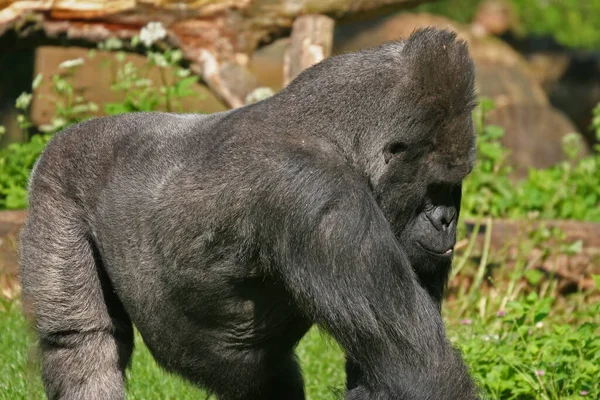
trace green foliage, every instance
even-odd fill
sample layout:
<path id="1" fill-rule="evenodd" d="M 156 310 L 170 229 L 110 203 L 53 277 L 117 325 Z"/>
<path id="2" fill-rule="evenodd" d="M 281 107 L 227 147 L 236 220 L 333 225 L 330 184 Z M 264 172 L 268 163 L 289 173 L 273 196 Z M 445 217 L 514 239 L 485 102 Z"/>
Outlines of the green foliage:
<path id="1" fill-rule="evenodd" d="M 600 21 L 600 0 L 538 0 L 534 1 L 528 0 L 510 0 L 519 19 L 522 34 L 550 34 L 560 43 L 566 46 L 577 48 L 600 48 L 600 32 L 598 28 Z"/>
<path id="2" fill-rule="evenodd" d="M 600 48 L 600 31 L 597 27 L 600 23 L 600 0 L 506 0 L 511 7 L 514 15 L 518 35 L 552 35 L 556 41 L 567 47 L 580 48 Z M 482 0 L 443 0 L 420 5 L 416 10 L 423 11 L 446 16 L 456 21 L 464 23 L 471 22 Z"/>
<path id="3" fill-rule="evenodd" d="M 26 190 L 29 174 L 37 158 L 45 146 L 50 137 L 49 135 L 35 135 L 27 143 L 13 143 L 4 149 L 0 149 L 0 209 L 22 209 L 26 207 Z"/>
<path id="4" fill-rule="evenodd" d="M 181 67 L 182 54 L 180 50 L 168 48 L 162 51 L 154 51 L 147 45 L 146 52 L 146 64 L 137 69 L 131 62 L 125 62 L 125 53 L 121 51 L 124 45 L 119 39 L 111 38 L 98 47 L 114 52 L 114 59 L 105 65 L 113 71 L 114 78 L 111 89 L 120 95 L 121 101 L 102 105 L 104 114 L 109 115 L 139 111 L 154 111 L 160 109 L 171 111 L 182 111 L 181 100 L 197 93 L 191 88 L 199 79 L 189 69 Z M 74 89 L 72 82 L 78 68 L 86 62 L 84 57 L 63 62 L 60 66 L 61 72 L 51 76 L 47 83 L 51 89 L 51 95 L 41 98 L 55 105 L 55 112 L 49 123 L 39 127 L 40 132 L 32 136 L 23 143 L 14 143 L 0 150 L 0 209 L 21 209 L 27 207 L 26 190 L 30 172 L 36 160 L 53 134 L 60 131 L 73 124 L 99 115 L 100 108 L 94 103 L 87 100 Z M 34 126 L 27 116 L 33 94 L 24 93 L 16 100 L 16 106 L 19 111 L 17 121 L 21 129 L 27 134 Z M 152 69 L 159 69 L 161 80 L 158 86 L 146 77 Z M 44 84 L 44 78 L 39 74 L 32 83 L 32 91 Z M 130 46 L 139 46 L 139 40 L 136 36 L 131 42 Z M 96 51 L 90 51 L 87 59 L 96 57 Z M 0 136 L 4 132 L 4 128 L 0 126 Z"/>
<path id="5" fill-rule="evenodd" d="M 51 86 L 53 95 L 49 98 L 45 99 L 55 105 L 55 113 L 51 118 L 51 123 L 40 126 L 40 131 L 51 134 L 59 131 L 70 125 L 92 117 L 98 110 L 98 106 L 94 103 L 85 100 L 83 96 L 75 94 L 75 90 L 71 82 L 77 68 L 80 64 L 70 67 L 62 74 L 56 74 L 51 77 Z M 39 74 L 37 80 L 40 85 L 43 83 L 43 77 Z"/>
<path id="6" fill-rule="evenodd" d="M 7 400 L 43 399 L 43 386 L 39 377 L 37 363 L 30 363 L 29 356 L 35 354 L 28 350 L 33 336 L 21 312 L 20 302 L 4 300 L 0 295 L 0 352 L 2 356 L 2 362 L 0 362 L 0 399 Z"/>
<path id="7" fill-rule="evenodd" d="M 594 108 L 593 112 L 593 116 L 592 123 L 590 128 L 595 132 L 595 135 L 598 143 L 600 143 L 600 103 Z M 600 153 L 600 144 L 596 146 L 596 150 Z"/>
<path id="8" fill-rule="evenodd" d="M 483 122 L 486 113 L 493 106 L 489 100 L 483 99 L 474 114 L 475 123 L 478 134 L 478 158 L 476 166 L 464 183 L 463 206 L 465 214 L 472 216 L 482 215 L 495 217 L 518 218 L 571 219 L 594 221 L 600 222 L 600 156 L 598 152 L 586 157 L 578 158 L 580 140 L 576 134 L 564 136 L 563 147 L 568 160 L 546 169 L 531 168 L 526 179 L 515 181 L 511 176 L 512 169 L 506 164 L 510 152 L 498 141 L 504 134 L 503 129 L 495 126 L 486 126 Z M 597 111 L 595 128 L 600 130 L 600 111 Z"/>
<path id="9" fill-rule="evenodd" d="M 119 51 L 116 57 L 118 65 L 111 89 L 122 95 L 122 100 L 117 103 L 108 103 L 104 105 L 104 112 L 109 115 L 131 112 L 146 111 L 153 111 L 160 108 L 170 112 L 182 111 L 181 99 L 196 94 L 192 87 L 198 80 L 197 75 L 191 75 L 190 70 L 179 66 L 183 56 L 181 51 L 177 49 L 168 49 L 163 52 L 147 51 L 147 64 L 139 69 L 130 62 L 125 63 L 124 53 Z M 146 77 L 151 68 L 156 68 L 160 71 L 161 82 L 160 86 L 154 86 L 152 81 Z M 170 67 L 171 74 L 167 74 L 166 67 Z"/>
<path id="10" fill-rule="evenodd" d="M 595 399 L 600 398 L 600 337 L 599 322 L 600 304 L 596 304 L 576 315 L 578 321 L 573 324 L 555 321 L 548 323 L 554 300 L 549 297 L 540 297 L 534 292 L 515 301 L 509 302 L 506 310 L 494 319 L 463 320 L 464 324 L 455 340 L 460 344 L 473 373 L 491 399 L 572 399 L 584 396 Z"/>
<path id="11" fill-rule="evenodd" d="M 474 112 L 474 122 L 478 134 L 477 145 L 477 164 L 463 185 L 463 206 L 465 214 L 472 215 L 486 215 L 497 216 L 504 215 L 512 204 L 513 186 L 509 178 L 512 169 L 505 163 L 509 154 L 499 141 L 504 134 L 503 128 L 484 124 L 485 116 L 493 107 L 493 103 L 487 99 L 482 99 Z"/>

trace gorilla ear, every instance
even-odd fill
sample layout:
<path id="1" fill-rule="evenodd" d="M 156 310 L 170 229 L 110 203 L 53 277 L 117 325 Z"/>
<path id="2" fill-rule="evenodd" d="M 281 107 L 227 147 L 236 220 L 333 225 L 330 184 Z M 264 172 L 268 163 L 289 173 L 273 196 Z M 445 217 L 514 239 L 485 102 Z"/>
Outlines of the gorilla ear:
<path id="1" fill-rule="evenodd" d="M 388 164 L 391 159 L 396 155 L 402 153 L 407 150 L 407 145 L 404 143 L 396 141 L 397 142 L 391 142 L 386 145 L 383 151 L 384 159 L 385 163 Z"/>
<path id="2" fill-rule="evenodd" d="M 431 118 L 432 114 L 443 118 L 459 114 L 472 109 L 475 103 L 474 74 L 473 63 L 469 54 L 467 43 L 462 40 L 458 40 L 455 32 L 433 28 L 425 28 L 414 31 L 405 43 L 402 53 L 405 68 L 405 88 L 412 99 L 417 99 L 418 105 L 425 113 L 424 117 Z"/>

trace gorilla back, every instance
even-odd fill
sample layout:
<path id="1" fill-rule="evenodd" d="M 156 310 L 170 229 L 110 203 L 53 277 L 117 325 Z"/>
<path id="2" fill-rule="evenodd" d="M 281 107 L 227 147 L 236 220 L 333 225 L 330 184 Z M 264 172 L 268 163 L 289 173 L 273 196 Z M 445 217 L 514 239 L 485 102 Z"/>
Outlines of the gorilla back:
<path id="1" fill-rule="evenodd" d="M 32 307 L 42 350 L 44 383 L 50 399 L 120 399 L 124 397 L 123 374 L 133 349 L 132 322 L 159 363 L 225 399 L 304 399 L 303 381 L 293 348 L 314 323 L 331 333 L 362 373 L 347 395 L 348 399 L 475 399 L 478 393 L 460 356 L 448 343 L 436 299 L 428 293 L 408 238 L 424 236 L 411 234 L 433 187 L 457 187 L 472 168 L 475 140 L 470 113 L 473 103 L 473 68 L 465 45 L 448 32 L 429 29 L 415 32 L 407 41 L 390 43 L 377 48 L 331 58 L 305 71 L 282 92 L 257 104 L 209 116 L 142 113 L 94 119 L 69 128 L 53 137 L 31 176 L 29 217 L 21 237 L 21 275 L 24 300 Z M 431 211 L 426 220 L 438 225 Z"/>

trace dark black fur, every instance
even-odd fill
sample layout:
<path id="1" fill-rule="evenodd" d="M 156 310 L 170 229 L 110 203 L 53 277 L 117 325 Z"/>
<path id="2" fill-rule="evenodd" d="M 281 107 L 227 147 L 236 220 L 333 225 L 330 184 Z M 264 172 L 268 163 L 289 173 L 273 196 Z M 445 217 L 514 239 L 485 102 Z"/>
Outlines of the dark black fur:
<path id="1" fill-rule="evenodd" d="M 313 323 L 330 332 L 360 371 L 347 399 L 477 399 L 476 390 L 462 359 L 447 341 L 438 306 L 449 266 L 449 258 L 430 254 L 448 249 L 454 242 L 452 206 L 446 199 L 461 192 L 457 187 L 473 166 L 475 138 L 470 114 L 473 103 L 473 67 L 465 44 L 446 31 L 428 29 L 415 32 L 407 41 L 328 59 L 302 73 L 291 85 L 270 99 L 232 111 L 212 115 L 132 114 L 87 121 L 54 136 L 38 163 L 31 180 L 29 217 L 21 238 L 23 300 L 32 306 L 41 343 L 46 391 L 51 399 L 122 399 L 123 373 L 133 348 L 132 321 L 159 364 L 216 393 L 222 399 L 304 399 L 302 379 L 293 348 Z"/>
<path id="2" fill-rule="evenodd" d="M 408 254 L 409 260 L 416 272 L 419 282 L 427 290 L 440 311 L 443 297 L 452 263 L 453 250 L 456 240 L 456 231 L 460 208 L 462 184 L 454 186 L 449 185 L 433 186 L 429 189 L 423 204 L 417 211 L 415 217 L 405 229 L 399 238 Z M 358 387 L 362 374 L 359 365 L 349 358 L 346 364 L 347 386 L 349 390 Z"/>

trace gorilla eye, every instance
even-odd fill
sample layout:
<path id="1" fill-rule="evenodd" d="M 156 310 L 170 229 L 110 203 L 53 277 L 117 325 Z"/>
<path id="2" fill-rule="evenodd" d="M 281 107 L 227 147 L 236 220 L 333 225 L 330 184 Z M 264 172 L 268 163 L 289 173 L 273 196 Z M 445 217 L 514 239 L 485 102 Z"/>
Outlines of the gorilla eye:
<path id="1" fill-rule="evenodd" d="M 407 149 L 407 145 L 405 143 L 399 142 L 392 142 L 388 144 L 387 144 L 385 148 L 384 149 L 384 158 L 386 165 L 390 161 L 393 156 L 399 154 L 403 152 Z"/>

